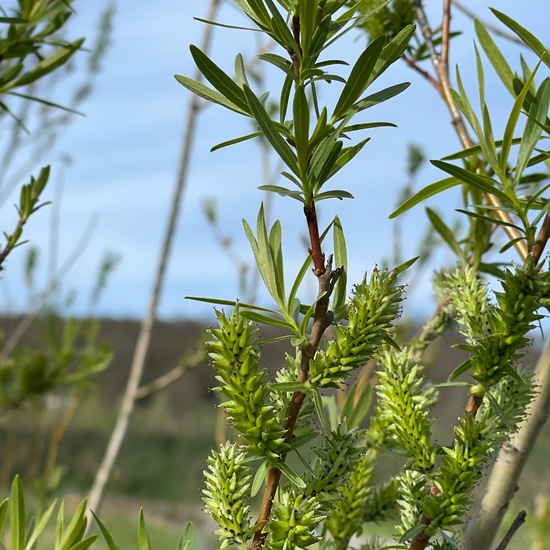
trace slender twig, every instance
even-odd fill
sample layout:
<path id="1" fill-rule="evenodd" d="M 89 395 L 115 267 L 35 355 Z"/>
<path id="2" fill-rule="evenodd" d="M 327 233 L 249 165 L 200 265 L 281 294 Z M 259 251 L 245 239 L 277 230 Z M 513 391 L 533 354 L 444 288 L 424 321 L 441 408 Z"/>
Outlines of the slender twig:
<path id="1" fill-rule="evenodd" d="M 441 94 L 442 90 L 440 83 L 427 71 L 421 67 L 416 62 L 406 55 L 404 54 L 402 57 L 403 61 L 412 69 L 417 72 L 425 79 Z"/>
<path id="2" fill-rule="evenodd" d="M 196 95 L 191 95 L 188 112 L 185 123 L 185 130 L 179 166 L 167 225 L 159 258 L 147 313 L 142 322 L 126 387 L 118 417 L 107 447 L 104 457 L 98 470 L 88 500 L 89 510 L 99 511 L 105 487 L 120 450 L 128 428 L 131 415 L 134 408 L 140 381 L 150 345 L 152 329 L 156 316 L 167 264 L 170 255 L 181 203 L 186 182 L 195 131 L 199 102 Z M 206 53 L 210 46 L 212 34 L 212 26 L 206 25 L 200 50 Z M 208 10 L 207 19 L 214 20 L 216 16 L 221 0 L 211 0 Z M 202 74 L 197 69 L 195 77 L 196 81 L 202 79 Z M 91 513 L 88 511 L 88 531 L 91 524 Z"/>
<path id="3" fill-rule="evenodd" d="M 526 516 L 527 515 L 525 510 L 521 510 L 518 514 L 509 529 L 502 541 L 495 550 L 505 550 L 508 546 L 512 538 L 521 525 L 525 522 Z"/>
<path id="4" fill-rule="evenodd" d="M 297 382 L 306 382 L 309 374 L 309 365 L 318 347 L 325 330 L 330 326 L 333 320 L 333 315 L 329 308 L 329 299 L 335 284 L 342 272 L 342 268 L 332 269 L 332 255 L 328 260 L 323 273 L 317 274 L 319 286 L 319 297 L 316 306 L 311 333 L 306 346 L 302 351 L 300 370 L 297 378 Z M 274 467 L 269 470 L 258 518 L 256 530 L 252 545 L 252 550 L 262 550 L 266 535 L 264 528 L 269 520 L 274 499 L 279 483 L 281 475 L 281 469 Z M 289 442 L 292 438 L 297 419 L 305 397 L 304 393 L 296 391 L 293 395 L 289 406 L 285 431 L 285 442 Z M 286 459 L 286 455 L 281 455 L 279 460 L 283 463 Z"/>
<path id="5" fill-rule="evenodd" d="M 448 53 L 450 33 L 450 11 L 451 5 L 450 0 L 444 0 L 444 5 L 442 47 L 442 56 L 438 55 L 434 45 L 433 35 L 421 0 L 414 0 L 417 13 L 417 18 L 426 41 L 433 65 L 438 75 L 441 95 L 447 106 L 451 115 L 451 121 L 464 148 L 468 149 L 475 145 L 469 134 L 458 106 L 451 93 L 451 87 L 448 74 Z M 521 238 L 521 233 L 512 226 L 513 222 L 508 213 L 502 209 L 503 204 L 499 198 L 486 192 L 485 198 L 492 206 L 496 207 L 495 214 L 499 219 L 509 225 L 502 225 L 510 241 Z M 528 253 L 526 241 L 522 239 L 515 242 L 515 248 L 523 261 Z"/>

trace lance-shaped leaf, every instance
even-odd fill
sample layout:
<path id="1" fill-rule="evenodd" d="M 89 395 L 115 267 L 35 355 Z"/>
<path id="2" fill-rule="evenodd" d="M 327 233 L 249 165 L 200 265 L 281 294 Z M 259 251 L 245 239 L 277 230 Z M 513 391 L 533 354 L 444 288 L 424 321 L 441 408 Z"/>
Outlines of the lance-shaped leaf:
<path id="1" fill-rule="evenodd" d="M 541 84 L 529 109 L 529 115 L 525 127 L 518 155 L 517 163 L 514 175 L 514 183 L 518 184 L 525 169 L 528 165 L 534 150 L 541 137 L 542 131 L 542 126 L 546 121 L 550 104 L 550 79 L 546 78 Z"/>
<path id="2" fill-rule="evenodd" d="M 278 273 L 282 272 L 282 269 L 278 269 L 275 264 L 275 260 L 272 253 L 266 227 L 263 204 L 261 205 L 257 220 L 257 239 L 254 235 L 246 220 L 242 220 L 246 235 L 250 243 L 259 270 L 267 289 L 278 305 L 284 310 L 284 295 L 279 294 L 280 283 L 277 281 Z"/>
<path id="3" fill-rule="evenodd" d="M 92 510 L 91 512 L 106 543 L 109 550 L 121 550 L 114 540 L 112 536 L 106 527 Z"/>
<path id="4" fill-rule="evenodd" d="M 9 88 L 27 85 L 50 73 L 67 62 L 70 57 L 78 50 L 83 43 L 85 39 L 80 39 L 58 50 L 50 56 L 44 59 L 31 69 L 9 84 Z"/>
<path id="5" fill-rule="evenodd" d="M 150 546 L 149 537 L 147 531 L 144 517 L 143 508 L 141 508 L 139 517 L 138 526 L 138 546 L 139 550 L 150 550 Z"/>
<path id="6" fill-rule="evenodd" d="M 333 241 L 335 260 L 335 266 L 338 268 L 344 268 L 336 283 L 333 293 L 332 305 L 332 309 L 335 310 L 339 308 L 345 304 L 347 293 L 347 250 L 345 236 L 339 216 L 335 216 L 333 226 Z"/>
<path id="7" fill-rule="evenodd" d="M 410 86 L 410 82 L 404 82 L 399 84 L 390 86 L 370 95 L 359 101 L 354 105 L 354 109 L 358 112 L 380 104 L 400 94 Z"/>
<path id="8" fill-rule="evenodd" d="M 13 550 L 24 550 L 25 546 L 26 516 L 24 496 L 22 483 L 20 477 L 16 476 L 12 484 L 10 499 L 10 525 L 11 543 Z"/>
<path id="9" fill-rule="evenodd" d="M 464 183 L 471 185 L 476 188 L 485 193 L 489 193 L 500 198 L 508 203 L 510 198 L 498 187 L 498 182 L 488 177 L 483 176 L 446 162 L 436 160 L 432 160 L 431 163 L 438 168 L 457 178 Z"/>
<path id="10" fill-rule="evenodd" d="M 277 293 L 283 303 L 285 296 L 284 273 L 284 264 L 282 250 L 282 232 L 280 220 L 276 220 L 269 233 L 269 245 L 274 265 L 277 288 Z"/>
<path id="11" fill-rule="evenodd" d="M 249 112 L 247 101 L 242 88 L 207 56 L 200 49 L 191 44 L 190 49 L 193 58 L 199 70 L 215 89 L 224 96 L 227 100 L 235 105 L 244 112 Z"/>
<path id="12" fill-rule="evenodd" d="M 496 17 L 516 34 L 527 44 L 548 67 L 550 67 L 550 54 L 544 44 L 539 40 L 530 32 L 508 16 L 493 8 L 490 8 Z"/>
<path id="13" fill-rule="evenodd" d="M 363 53 L 359 57 L 353 68 L 336 104 L 333 114 L 333 121 L 337 121 L 344 117 L 352 106 L 360 97 L 366 89 L 368 85 L 369 79 L 377 61 L 378 61 L 384 45 L 384 37 L 379 37 L 371 43 Z"/>
<path id="14" fill-rule="evenodd" d="M 477 20 L 475 20 L 475 30 L 480 44 L 500 79 L 509 92 L 513 95 L 515 95 L 513 86 L 513 82 L 515 77 L 514 73 L 507 62 L 505 58 L 483 25 Z"/>
<path id="15" fill-rule="evenodd" d="M 248 110 L 244 111 L 227 99 L 220 93 L 210 88 L 203 83 L 185 76 L 175 74 L 175 79 L 182 85 L 196 95 L 206 100 L 229 109 L 241 115 L 250 116 Z"/>
<path id="16" fill-rule="evenodd" d="M 310 119 L 309 106 L 303 84 L 296 85 L 294 97 L 293 107 L 294 127 L 295 145 L 297 153 L 301 178 L 304 179 L 307 177 L 307 168 L 310 155 L 310 151 L 308 146 L 309 138 L 309 131 Z"/>
<path id="17" fill-rule="evenodd" d="M 214 152 L 218 150 L 232 145 L 246 141 L 263 135 L 262 132 L 256 132 L 243 136 L 237 137 L 239 138 L 234 138 L 218 144 L 212 147 L 210 151 Z"/>
<path id="18" fill-rule="evenodd" d="M 505 128 L 502 145 L 500 159 L 501 170 L 503 174 L 506 172 L 510 150 L 512 145 L 514 132 L 524 105 L 525 99 L 529 91 L 539 65 L 537 66 L 528 79 L 520 93 L 516 97 Z M 528 137 L 528 144 L 521 143 L 520 152 L 524 155 L 528 152 L 528 157 L 523 159 L 525 164 L 519 162 L 518 157 L 518 166 L 516 166 L 515 180 L 516 182 L 520 179 L 529 157 L 538 140 L 538 136 L 534 142 L 531 142 Z M 534 99 L 531 104 L 530 112 L 537 117 L 539 116 L 537 108 L 536 99 Z M 529 122 L 534 123 L 533 119 L 529 119 L 526 125 L 524 136 L 525 140 L 525 133 L 531 134 L 531 128 L 528 128 Z M 546 105 L 546 110 L 543 114 L 543 121 L 546 119 L 547 109 Z M 535 131 L 534 137 L 538 134 Z M 542 131 L 540 128 L 539 136 Z"/>
<path id="19" fill-rule="evenodd" d="M 428 198 L 460 184 L 460 180 L 454 177 L 446 178 L 425 187 L 408 199 L 388 217 L 392 219 L 405 212 Z"/>
<path id="20" fill-rule="evenodd" d="M 195 535 L 193 523 L 189 522 L 186 526 L 184 530 L 178 543 L 177 550 L 195 550 Z"/>
<path id="21" fill-rule="evenodd" d="M 280 133 L 261 102 L 249 87 L 245 86 L 244 90 L 252 115 L 266 138 L 278 155 L 293 173 L 299 176 L 299 170 L 296 156 Z"/>

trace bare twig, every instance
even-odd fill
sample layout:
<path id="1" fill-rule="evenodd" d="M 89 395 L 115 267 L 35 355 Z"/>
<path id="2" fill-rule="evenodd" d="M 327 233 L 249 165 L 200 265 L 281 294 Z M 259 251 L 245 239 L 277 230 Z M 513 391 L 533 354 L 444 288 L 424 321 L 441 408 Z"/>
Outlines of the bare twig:
<path id="1" fill-rule="evenodd" d="M 548 240 L 550 237 L 550 211 L 547 212 L 540 230 L 535 243 L 530 253 L 535 263 L 538 263 L 541 257 Z"/>
<path id="2" fill-rule="evenodd" d="M 169 258 L 188 172 L 199 103 L 197 96 L 193 94 L 191 97 L 187 117 L 185 123 L 185 131 L 178 172 L 175 185 L 173 198 L 170 203 L 170 213 L 159 258 L 147 313 L 143 320 L 135 349 L 129 377 L 118 417 L 101 464 L 97 472 L 88 500 L 89 510 L 99 511 L 105 487 L 109 478 L 128 428 L 131 415 L 133 411 L 141 378 L 150 344 L 151 334 L 157 311 L 158 304 L 164 280 L 165 269 Z M 207 52 L 211 43 L 212 25 L 206 25 L 201 46 L 202 52 Z M 222 0 L 211 0 L 208 10 L 207 19 L 214 20 Z M 202 80 L 202 74 L 197 70 L 195 80 Z M 87 528 L 89 530 L 91 524 L 89 520 Z M 88 511 L 88 521 L 91 515 Z"/>
<path id="3" fill-rule="evenodd" d="M 521 525 L 525 522 L 526 516 L 526 511 L 522 509 L 518 514 L 509 529 L 502 541 L 495 550 L 505 550 L 508 546 L 512 538 Z"/>

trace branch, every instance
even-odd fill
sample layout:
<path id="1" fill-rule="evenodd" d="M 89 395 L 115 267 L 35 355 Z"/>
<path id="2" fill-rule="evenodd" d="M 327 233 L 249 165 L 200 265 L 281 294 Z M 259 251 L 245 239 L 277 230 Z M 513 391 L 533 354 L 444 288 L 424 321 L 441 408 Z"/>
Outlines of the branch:
<path id="1" fill-rule="evenodd" d="M 476 550 L 480 548 L 489 548 L 496 534 L 504 515 L 513 496 L 517 489 L 519 478 L 536 440 L 550 413 L 550 338 L 546 344 L 544 351 L 538 362 L 536 381 L 537 393 L 527 410 L 527 416 L 520 426 L 518 431 L 510 440 L 502 446 L 488 481 L 485 491 L 476 511 L 466 527 L 462 541 L 466 550 Z"/>
<path id="2" fill-rule="evenodd" d="M 188 112 L 185 124 L 185 131 L 178 172 L 172 197 L 168 221 L 165 232 L 156 270 L 147 313 L 142 322 L 125 391 L 118 416 L 100 467 L 97 471 L 93 486 L 90 492 L 88 502 L 88 519 L 86 533 L 92 525 L 90 509 L 98 514 L 105 487 L 117 458 L 128 428 L 131 416 L 136 402 L 139 385 L 150 345 L 151 335 L 163 284 L 166 267 L 170 255 L 184 189 L 187 179 L 199 105 L 198 96 L 193 94 L 190 100 Z M 207 52 L 211 43 L 212 31 L 212 25 L 206 25 L 201 46 L 202 52 Z M 211 0 L 208 10 L 207 19 L 214 20 L 222 0 Z M 196 71 L 195 79 L 200 81 L 202 77 L 200 71 Z"/>
<path id="3" fill-rule="evenodd" d="M 502 541 L 495 550 L 505 550 L 508 546 L 512 538 L 521 525 L 525 522 L 526 516 L 526 512 L 523 510 L 519 512 Z"/>
<path id="4" fill-rule="evenodd" d="M 448 57 L 450 34 L 450 14 L 451 4 L 450 0 L 444 0 L 443 30 L 441 51 L 441 55 L 437 54 L 434 43 L 432 31 L 427 19 L 421 0 L 414 0 L 417 12 L 417 18 L 426 41 L 433 65 L 438 75 L 441 95 L 445 102 L 451 115 L 451 121 L 464 148 L 469 149 L 475 145 L 469 134 L 457 104 L 451 94 L 451 88 L 448 73 Z M 499 219 L 507 224 L 514 224 L 507 211 L 502 210 L 502 201 L 496 196 L 486 193 L 485 198 L 492 206 L 496 207 L 495 214 Z M 528 252 L 525 240 L 519 240 L 514 245 L 522 260 L 526 259 Z M 511 241 L 522 237 L 521 233 L 510 225 L 503 225 L 504 230 Z"/>
<path id="5" fill-rule="evenodd" d="M 533 248 L 530 252 L 533 259 L 535 263 L 538 263 L 541 257 L 548 240 L 550 237 L 550 210 L 547 212 Z"/>
<path id="6" fill-rule="evenodd" d="M 317 274 L 319 286 L 319 293 L 320 297 L 317 302 L 311 333 L 307 345 L 302 351 L 300 370 L 296 381 L 307 382 L 310 362 L 314 356 L 325 330 L 329 327 L 333 320 L 333 315 L 329 308 L 329 299 L 335 284 L 342 272 L 342 268 L 332 269 L 332 256 L 330 256 L 323 274 Z M 257 526 L 252 545 L 252 550 L 262 550 L 267 534 L 263 530 L 269 520 L 275 495 L 278 488 L 282 470 L 273 466 L 269 471 L 258 518 Z M 285 427 L 285 442 L 289 442 L 292 438 L 299 413 L 306 395 L 301 392 L 295 391 L 289 405 L 287 420 Z M 282 455 L 279 459 L 283 463 L 286 459 L 286 455 Z"/>

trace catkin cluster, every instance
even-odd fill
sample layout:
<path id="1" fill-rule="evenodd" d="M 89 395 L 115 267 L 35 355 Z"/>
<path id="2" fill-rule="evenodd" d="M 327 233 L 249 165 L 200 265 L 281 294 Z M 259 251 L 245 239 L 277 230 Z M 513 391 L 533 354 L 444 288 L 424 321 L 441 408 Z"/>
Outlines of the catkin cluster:
<path id="1" fill-rule="evenodd" d="M 266 371 L 259 369 L 260 351 L 257 327 L 250 321 L 241 316 L 237 306 L 229 318 L 222 312 L 216 311 L 220 328 L 209 330 L 212 338 L 207 345 L 212 364 L 222 385 L 215 390 L 223 392 L 229 399 L 223 405 L 226 409 L 229 421 L 241 434 L 242 438 L 246 443 L 246 450 L 253 454 L 277 461 L 279 455 L 287 449 L 284 439 L 284 430 L 277 421 L 275 409 L 270 400 Z"/>
<path id="2" fill-rule="evenodd" d="M 347 324 L 335 325 L 335 337 L 330 343 L 326 351 L 318 350 L 310 364 L 309 378 L 311 385 L 319 387 L 337 387 L 348 375 L 350 371 L 363 365 L 373 356 L 383 342 L 391 338 L 393 330 L 392 322 L 399 316 L 403 290 L 403 286 L 397 284 L 398 271 L 380 271 L 375 268 L 368 283 L 364 281 L 355 287 L 349 306 Z"/>

